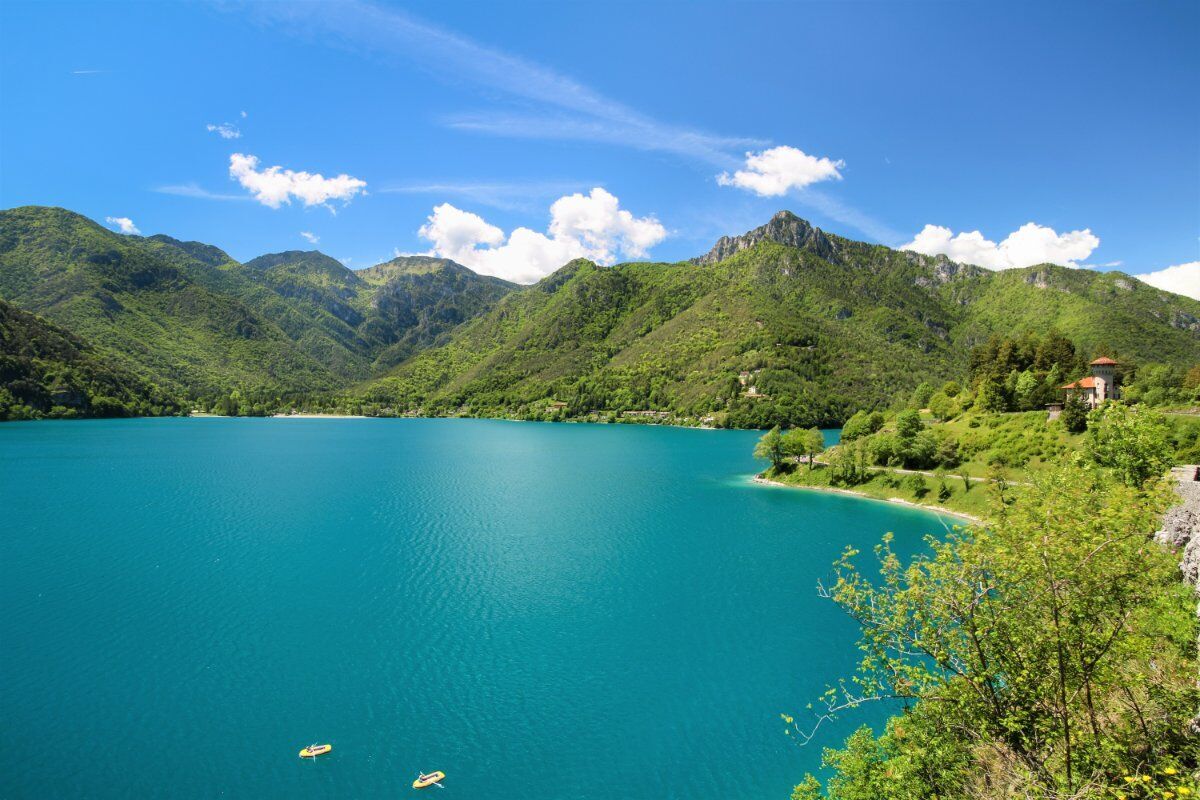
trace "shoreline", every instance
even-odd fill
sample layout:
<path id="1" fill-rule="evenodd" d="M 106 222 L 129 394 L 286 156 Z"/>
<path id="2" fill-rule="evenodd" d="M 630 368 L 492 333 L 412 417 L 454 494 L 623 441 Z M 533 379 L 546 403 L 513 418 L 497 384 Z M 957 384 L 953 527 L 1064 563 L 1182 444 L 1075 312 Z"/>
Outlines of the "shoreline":
<path id="1" fill-rule="evenodd" d="M 241 419 L 276 419 L 297 418 L 320 419 L 369 419 L 364 415 L 339 414 L 325 413 L 301 413 L 287 414 L 279 413 L 259 416 L 245 415 L 232 416 L 202 412 L 190 412 L 185 418 Z M 147 418 L 156 418 L 154 417 L 139 417 L 136 419 Z"/>
<path id="2" fill-rule="evenodd" d="M 269 418 L 278 419 L 367 419 L 368 417 L 364 415 L 322 413 L 293 413 L 289 414 L 277 413 L 269 416 Z"/>
<path id="3" fill-rule="evenodd" d="M 951 510 L 941 506 L 919 504 L 902 498 L 879 498 L 860 492 L 848 489 L 820 486 L 810 486 L 785 483 L 764 478 L 756 474 L 752 479 L 753 483 L 781 488 L 836 493 L 862 499 L 901 505 L 916 509 L 932 512 L 965 520 L 973 524 L 981 525 L 986 524 L 983 519 L 964 512 Z"/>
<path id="4" fill-rule="evenodd" d="M 253 418 L 264 419 L 368 419 L 391 420 L 409 419 L 434 420 L 470 419 L 503 422 L 553 424 L 610 425 L 629 425 L 641 427 L 660 427 L 684 430 L 697 430 L 710 431 L 731 430 L 759 431 L 759 429 L 718 428 L 706 425 L 687 425 L 675 423 L 647 422 L 609 422 L 581 419 L 545 420 L 522 419 L 509 417 L 467 416 L 443 415 L 379 415 L 343 414 L 319 412 L 307 413 L 277 413 L 258 416 L 250 415 L 224 415 L 205 412 L 190 412 L 185 415 L 177 415 L 186 418 L 245 419 Z M 160 417 L 131 417 L 131 419 L 147 419 Z"/>

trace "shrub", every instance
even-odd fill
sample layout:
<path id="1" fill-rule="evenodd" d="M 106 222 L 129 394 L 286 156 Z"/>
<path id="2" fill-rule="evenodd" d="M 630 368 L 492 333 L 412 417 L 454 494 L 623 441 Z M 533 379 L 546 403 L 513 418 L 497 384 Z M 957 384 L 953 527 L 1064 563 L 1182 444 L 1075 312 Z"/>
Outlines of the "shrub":
<path id="1" fill-rule="evenodd" d="M 1138 487 L 1163 474 L 1172 463 L 1173 449 L 1169 440 L 1169 429 L 1162 414 L 1143 407 L 1133 407 L 1117 402 L 1110 402 L 1093 411 L 1088 418 L 1089 432 L 1088 453 L 1097 464 L 1113 469 L 1125 484 L 1132 487 Z"/>
<path id="2" fill-rule="evenodd" d="M 916 498 L 920 499 L 924 497 L 929 491 L 926 481 L 924 476 L 917 474 L 908 474 L 904 480 L 904 486 L 913 493 Z"/>
<path id="3" fill-rule="evenodd" d="M 882 428 L 884 421 L 884 415 L 878 411 L 870 412 L 858 411 L 844 424 L 841 434 L 842 441 L 851 441 L 877 432 Z"/>

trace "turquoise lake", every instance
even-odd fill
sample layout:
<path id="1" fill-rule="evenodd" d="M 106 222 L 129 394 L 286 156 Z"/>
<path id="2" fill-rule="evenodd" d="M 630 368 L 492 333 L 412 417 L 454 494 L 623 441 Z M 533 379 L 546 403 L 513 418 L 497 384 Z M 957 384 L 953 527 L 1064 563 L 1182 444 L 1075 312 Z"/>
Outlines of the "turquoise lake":
<path id="1" fill-rule="evenodd" d="M 802 748 L 785 735 L 780 712 L 796 713 L 855 664 L 855 625 L 814 589 L 846 544 L 869 550 L 890 529 L 903 553 L 914 551 L 925 533 L 943 533 L 942 520 L 924 512 L 837 495 L 754 486 L 753 432 L 467 420 L 154 419 L 0 425 L 0 713 L 4 731 L 0 797 L 373 798 L 409 796 L 418 770 L 448 774 L 438 799 L 774 798 L 784 800 L 806 770 L 818 769 L 821 747 L 840 743 L 858 724 L 882 722 L 880 708 L 848 716 Z M 332 742 L 334 751 L 316 761 L 298 759 L 298 749 L 313 742 Z"/>

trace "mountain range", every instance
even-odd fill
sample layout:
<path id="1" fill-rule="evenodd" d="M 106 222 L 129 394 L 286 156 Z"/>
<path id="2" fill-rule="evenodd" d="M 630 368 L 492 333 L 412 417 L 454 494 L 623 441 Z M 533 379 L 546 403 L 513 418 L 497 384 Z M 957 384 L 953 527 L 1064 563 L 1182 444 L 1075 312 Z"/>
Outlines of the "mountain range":
<path id="1" fill-rule="evenodd" d="M 119 235 L 78 214 L 54 208 L 26 207 L 0 212 L 0 297 L 65 327 L 113 353 L 135 372 L 173 391 L 195 394 L 241 387 L 291 391 L 331 390 L 361 380 L 421 349 L 438 343 L 454 326 L 486 310 L 515 285 L 480 275 L 452 262 L 424 257 L 400 258 L 357 273 L 322 253 L 293 251 L 262 256 L 241 264 L 215 246 L 160 235 L 144 237 Z"/>
<path id="2" fill-rule="evenodd" d="M 178 397 L 202 397 L 231 391 L 352 396 L 383 413 L 522 415 L 553 409 L 562 416 L 658 410 L 695 418 L 718 415 L 730 425 L 834 424 L 858 409 L 885 405 L 923 380 L 958 378 L 965 374 L 971 348 L 992 336 L 1055 329 L 1071 338 L 1082 353 L 1103 353 L 1135 363 L 1162 362 L 1186 367 L 1200 362 L 1200 302 L 1145 285 L 1129 275 L 1044 265 L 998 272 L 831 235 L 786 211 L 745 235 L 721 238 L 707 255 L 679 263 L 629 263 L 608 267 L 577 259 L 527 288 L 482 275 L 446 259 L 407 255 L 358 272 L 317 251 L 288 251 L 240 263 L 215 246 L 160 236 L 119 235 L 78 214 L 57 208 L 25 207 L 0 212 L 0 298 L 65 329 L 125 373 Z"/>

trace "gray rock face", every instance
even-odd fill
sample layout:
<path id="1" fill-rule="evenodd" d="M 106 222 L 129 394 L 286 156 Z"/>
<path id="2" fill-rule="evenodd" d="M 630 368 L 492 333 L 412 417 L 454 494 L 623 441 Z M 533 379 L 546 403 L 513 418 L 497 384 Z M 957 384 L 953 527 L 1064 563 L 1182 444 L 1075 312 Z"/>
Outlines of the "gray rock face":
<path id="1" fill-rule="evenodd" d="M 1195 330 L 1200 329 L 1200 319 L 1189 313 L 1181 311 L 1177 311 L 1172 314 L 1170 323 L 1173 327 L 1184 330 Z"/>
<path id="2" fill-rule="evenodd" d="M 1174 506 L 1164 515 L 1162 527 L 1155 535 L 1155 539 L 1178 553 L 1182 548 L 1182 557 L 1180 567 L 1183 579 L 1200 593 L 1200 481 L 1197 481 L 1197 466 L 1178 467 L 1174 471 L 1177 481 L 1175 489 L 1180 498 L 1180 503 Z"/>
<path id="3" fill-rule="evenodd" d="M 788 211 L 779 211 L 767 224 L 736 237 L 725 236 L 720 238 L 712 249 L 706 255 L 693 259 L 692 262 L 701 265 L 713 264 L 726 259 L 763 241 L 771 241 L 788 246 L 809 249 L 823 258 L 829 259 L 836 253 L 836 246 L 833 240 L 822 231 Z"/>

